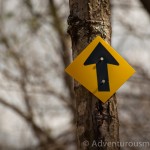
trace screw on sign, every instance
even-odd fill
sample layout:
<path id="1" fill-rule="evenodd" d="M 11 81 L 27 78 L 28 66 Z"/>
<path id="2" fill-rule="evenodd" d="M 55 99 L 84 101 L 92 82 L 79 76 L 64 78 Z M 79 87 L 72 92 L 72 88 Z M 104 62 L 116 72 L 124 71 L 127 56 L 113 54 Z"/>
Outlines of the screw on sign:
<path id="1" fill-rule="evenodd" d="M 122 56 L 119 55 L 108 43 L 104 41 L 101 37 L 97 36 L 77 57 L 75 59 L 66 69 L 66 72 L 86 88 L 104 103 L 117 91 L 122 84 L 132 76 L 135 72 L 135 71 Z"/>

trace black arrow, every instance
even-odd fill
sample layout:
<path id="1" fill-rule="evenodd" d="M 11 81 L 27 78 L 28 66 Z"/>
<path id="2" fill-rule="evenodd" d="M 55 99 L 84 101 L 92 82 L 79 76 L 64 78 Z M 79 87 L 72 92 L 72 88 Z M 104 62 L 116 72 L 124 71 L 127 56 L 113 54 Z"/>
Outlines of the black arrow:
<path id="1" fill-rule="evenodd" d="M 84 63 L 85 67 L 86 65 L 95 64 L 96 64 L 97 79 L 98 85 L 98 91 L 110 91 L 108 75 L 108 69 L 107 64 L 119 65 L 119 64 L 116 60 L 106 49 L 101 43 L 98 43 L 98 44 L 87 59 Z"/>

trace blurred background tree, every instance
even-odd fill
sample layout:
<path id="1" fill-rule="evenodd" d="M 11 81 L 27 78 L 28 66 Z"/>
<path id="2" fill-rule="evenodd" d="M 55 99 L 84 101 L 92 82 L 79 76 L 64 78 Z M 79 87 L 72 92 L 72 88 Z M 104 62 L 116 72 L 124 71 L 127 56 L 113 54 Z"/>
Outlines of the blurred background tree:
<path id="1" fill-rule="evenodd" d="M 9 1 L 1 0 L 0 3 L 0 61 L 1 66 L 0 69 L 1 91 L 0 97 L 1 109 L 1 113 L 6 115 L 1 117 L 2 122 L 1 126 L 0 143 L 1 149 L 42 149 L 46 150 L 51 149 L 65 149 L 69 148 L 74 140 L 74 137 L 72 133 L 73 128 L 72 123 L 74 111 L 73 102 L 73 94 L 70 88 L 71 82 L 64 72 L 64 68 L 69 64 L 70 57 L 69 50 L 69 39 L 66 32 L 67 24 L 66 26 L 67 10 L 67 2 L 63 1 L 59 1 L 55 2 L 51 0 L 44 1 L 18 0 Z"/>
<path id="2" fill-rule="evenodd" d="M 67 66 L 71 60 L 71 46 L 70 39 L 67 33 L 67 18 L 69 14 L 69 7 L 68 0 L 6 0 L 0 0 L 0 88 L 0 110 L 1 114 L 0 119 L 0 150 L 46 150 L 75 150 L 76 146 L 74 128 L 74 122 L 75 118 L 74 113 L 74 96 L 71 87 L 71 81 L 63 70 Z M 137 72 L 127 83 L 122 86 L 118 92 L 120 127 L 120 141 L 149 141 L 150 137 L 149 133 L 150 129 L 149 125 L 150 121 L 149 103 L 150 97 L 149 91 L 150 87 L 150 65 L 149 67 L 150 54 L 149 50 L 150 46 L 149 41 L 150 35 L 149 5 L 142 0 L 123 0 L 125 1 L 111 0 L 112 14 L 112 46 L 134 66 Z M 142 147 L 122 147 L 121 150 L 140 150 Z M 148 150 L 149 146 L 144 148 Z"/>

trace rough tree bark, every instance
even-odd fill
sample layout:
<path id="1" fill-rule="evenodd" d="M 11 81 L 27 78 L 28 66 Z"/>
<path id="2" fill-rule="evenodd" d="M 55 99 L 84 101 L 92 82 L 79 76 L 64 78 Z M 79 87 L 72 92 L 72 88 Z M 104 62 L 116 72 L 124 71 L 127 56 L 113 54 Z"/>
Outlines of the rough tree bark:
<path id="1" fill-rule="evenodd" d="M 78 150 L 119 150 L 119 146 L 110 147 L 112 146 L 102 146 L 102 142 L 119 142 L 119 125 L 117 111 L 117 104 L 115 95 L 113 95 L 111 99 L 106 103 L 104 104 L 89 92 L 81 85 L 75 81 L 74 83 L 74 87 L 76 99 L 76 110 L 77 110 L 76 114 L 77 120 L 77 132 Z M 68 18 L 68 33 L 70 34 L 72 41 L 73 58 L 75 58 L 98 34 L 106 41 L 110 43 L 111 39 L 111 34 L 110 11 L 110 4 L 109 0 L 69 0 L 70 10 L 70 14 Z M 99 146 L 94 143 L 100 142 Z"/>

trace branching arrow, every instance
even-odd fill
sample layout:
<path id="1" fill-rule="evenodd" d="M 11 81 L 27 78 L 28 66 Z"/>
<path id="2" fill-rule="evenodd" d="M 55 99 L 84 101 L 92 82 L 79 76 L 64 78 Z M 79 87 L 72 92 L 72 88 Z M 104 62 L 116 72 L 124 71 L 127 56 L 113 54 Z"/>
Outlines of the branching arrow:
<path id="1" fill-rule="evenodd" d="M 106 49 L 101 43 L 98 43 L 98 45 L 96 47 L 84 63 L 85 67 L 87 65 L 96 64 L 97 79 L 98 87 L 98 91 L 110 91 L 109 82 L 108 73 L 108 69 L 107 64 L 119 65 L 119 64 L 116 60 Z"/>

